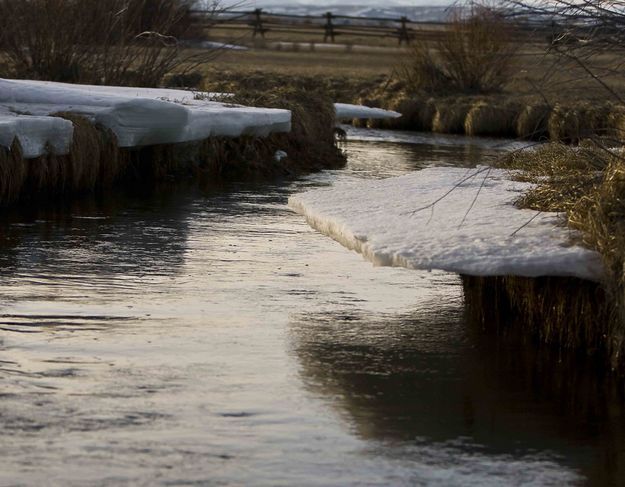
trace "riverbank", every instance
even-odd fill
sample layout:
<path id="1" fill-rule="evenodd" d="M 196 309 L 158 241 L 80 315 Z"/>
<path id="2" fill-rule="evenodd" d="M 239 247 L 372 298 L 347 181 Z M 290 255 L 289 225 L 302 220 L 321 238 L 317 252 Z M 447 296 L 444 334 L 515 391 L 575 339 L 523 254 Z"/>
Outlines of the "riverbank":
<path id="1" fill-rule="evenodd" d="M 453 272 L 462 276 L 467 316 L 476 327 L 489 333 L 502 334 L 507 329 L 520 328 L 530 339 L 559 353 L 578 355 L 602 364 L 602 370 L 624 376 L 622 326 L 622 253 L 617 246 L 621 236 L 618 228 L 623 219 L 615 214 L 616 206 L 604 199 L 602 208 L 614 219 L 598 218 L 591 212 L 592 221 L 599 227 L 605 226 L 605 234 L 597 236 L 592 246 L 588 235 L 589 229 L 580 224 L 573 228 L 564 226 L 565 217 L 574 214 L 561 206 L 550 207 L 522 204 L 534 193 L 544 191 L 538 183 L 529 181 L 520 173 L 486 167 L 470 170 L 461 170 L 449 168 L 425 169 L 411 175 L 366 184 L 360 183 L 328 190 L 319 190 L 291 197 L 291 208 L 304 215 L 312 227 L 362 255 L 376 265 Z M 606 180 L 614 180 L 613 166 L 606 175 Z M 561 177 L 554 173 L 554 178 L 562 184 Z M 589 192 L 576 197 L 589 198 Z"/>
<path id="2" fill-rule="evenodd" d="M 546 314 L 547 325 L 551 315 L 561 314 L 555 321 L 567 320 L 578 327 L 570 342 L 575 343 L 581 341 L 576 337 L 600 343 L 600 347 L 592 345 L 581 348 L 591 353 L 598 347 L 608 360 L 611 368 L 623 376 L 625 369 L 625 244 L 625 206 L 623 202 L 625 191 L 625 168 L 620 147 L 609 148 L 593 142 L 586 142 L 577 147 L 572 147 L 561 144 L 550 144 L 512 154 L 500 161 L 500 165 L 513 171 L 516 179 L 531 183 L 532 187 L 515 201 L 516 206 L 540 212 L 557 210 L 562 216 L 562 223 L 580 236 L 578 243 L 599 253 L 605 273 L 600 282 L 600 288 L 593 290 L 574 307 L 564 306 L 567 286 L 562 286 L 563 291 L 556 293 L 553 307 L 568 311 Z M 532 296 L 527 292 L 509 292 L 511 302 L 532 301 Z"/>
<path id="3" fill-rule="evenodd" d="M 364 119 L 354 119 L 353 124 L 358 127 L 379 128 L 477 136 L 497 137 L 539 141 L 552 141 L 576 144 L 587 138 L 602 137 L 617 141 L 625 131 L 625 106 L 608 102 L 582 101 L 562 101 L 551 104 L 535 96 L 493 95 L 472 95 L 433 97 L 428 95 L 414 95 L 396 94 L 391 90 L 386 96 L 361 98 L 357 101 L 373 106 L 394 110 L 402 114 L 402 119 L 383 121 Z"/>
<path id="4" fill-rule="evenodd" d="M 244 179 L 281 177 L 328 168 L 341 167 L 345 161 L 344 153 L 337 147 L 334 132 L 336 117 L 335 107 L 330 99 L 319 94 L 303 93 L 296 90 L 278 90 L 274 93 L 250 92 L 235 97 L 176 90 L 107 87 L 38 82 L 0 80 L 0 204 L 9 204 L 20 200 L 101 190 L 116 184 L 139 185 L 170 178 Z M 264 106 L 260 108 L 244 107 L 243 102 Z"/>

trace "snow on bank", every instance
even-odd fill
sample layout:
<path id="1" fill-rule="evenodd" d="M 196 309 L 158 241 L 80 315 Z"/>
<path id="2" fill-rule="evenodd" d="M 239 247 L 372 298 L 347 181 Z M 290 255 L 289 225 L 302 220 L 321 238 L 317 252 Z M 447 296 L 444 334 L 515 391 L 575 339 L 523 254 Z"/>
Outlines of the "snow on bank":
<path id="1" fill-rule="evenodd" d="M 341 103 L 335 103 L 336 116 L 337 120 L 350 120 L 355 118 L 362 119 L 381 119 L 398 118 L 402 116 L 400 113 L 394 111 L 377 108 L 373 108 L 360 105 L 356 105 Z"/>
<path id="2" fill-rule="evenodd" d="M 509 180 L 505 171 L 481 167 L 476 169 L 452 168 L 430 168 L 401 177 L 339 185 L 292 196 L 289 200 L 290 208 L 305 216 L 312 227 L 362 255 L 376 265 L 393 266 L 427 270 L 437 269 L 461 274 L 487 276 L 499 275 L 538 276 L 570 276 L 599 281 L 603 273 L 600 254 L 571 243 L 572 232 L 559 224 L 559 216 L 555 213 L 540 213 L 530 210 L 518 210 L 512 203 L 530 185 Z"/>
<path id="3" fill-rule="evenodd" d="M 213 136 L 235 137 L 245 135 L 265 137 L 274 132 L 289 132 L 291 125 L 291 113 L 287 110 L 245 107 L 209 101 L 191 92 L 180 90 L 114 87 L 102 87 L 22 80 L 0 80 L 0 144 L 9 148 L 15 137 L 21 142 L 26 158 L 38 157 L 49 151 L 55 154 L 68 154 L 73 134 L 72 123 L 47 116 L 57 112 L 70 112 L 79 114 L 112 130 L 116 134 L 119 147 L 136 147 L 154 144 L 165 144 L 200 140 Z"/>
<path id="4" fill-rule="evenodd" d="M 237 137 L 243 135 L 265 137 L 273 133 L 291 131 L 291 113 L 287 110 L 248 107 L 210 101 L 220 94 L 195 92 L 183 90 L 83 85 L 41 81 L 0 79 L 0 146 L 9 147 L 15 139 L 19 140 L 25 158 L 35 158 L 48 152 L 62 156 L 70 151 L 74 125 L 67 121 L 49 115 L 60 112 L 69 112 L 81 115 L 112 130 L 116 135 L 119 147 L 127 148 L 158 144 L 168 144 L 200 140 L 215 136 Z M 338 119 L 364 118 L 394 118 L 402 115 L 395 112 L 361 106 L 336 103 L 335 107 Z"/>
<path id="5" fill-rule="evenodd" d="M 17 116 L 12 113 L 3 111 L 0 106 L 0 146 L 10 148 L 16 138 L 19 140 L 24 158 L 32 158 L 37 157 L 47 152 L 60 155 L 69 153 L 73 135 L 73 124 L 67 120 L 55 117 Z"/>

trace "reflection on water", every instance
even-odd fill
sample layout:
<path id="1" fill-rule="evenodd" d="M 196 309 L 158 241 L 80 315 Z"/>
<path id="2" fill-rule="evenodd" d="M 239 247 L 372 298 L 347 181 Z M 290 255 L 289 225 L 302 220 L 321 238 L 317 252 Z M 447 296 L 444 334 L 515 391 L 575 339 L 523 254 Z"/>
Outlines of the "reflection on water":
<path id="1" fill-rule="evenodd" d="M 357 255 L 313 231 L 284 205 L 289 195 L 302 189 L 362 178 L 393 176 L 434 164 L 474 165 L 495 154 L 492 148 L 455 143 L 349 143 L 349 168 L 309 176 L 289 183 L 164 190 L 141 196 L 124 195 L 10 212 L 0 221 L 0 484 L 287 485 L 496 485 L 509 484 L 560 485 L 586 479 L 589 483 L 618 485 L 623 478 L 623 404 L 580 371 L 557 366 L 518 341 L 491 340 L 464 325 L 460 284 L 454 275 L 372 267 Z"/>
<path id="2" fill-rule="evenodd" d="M 392 446 L 391 455 L 442 444 L 462 456 L 476 453 L 514 461 L 562 462 L 576 468 L 592 485 L 623 485 L 625 453 L 625 412 L 623 400 L 614 390 L 599 386 L 589 371 L 576 370 L 576 364 L 555 363 L 548 353 L 517 337 L 490 337 L 468 327 L 464 322 L 461 304 L 451 301 L 437 300 L 406 314 L 349 316 L 333 313 L 302 315 L 293 324 L 293 346 L 302 364 L 302 379 L 314 393 L 332 399 L 337 410 L 362 438 Z M 563 478 L 550 478 L 548 468 L 540 482 L 562 482 Z"/>

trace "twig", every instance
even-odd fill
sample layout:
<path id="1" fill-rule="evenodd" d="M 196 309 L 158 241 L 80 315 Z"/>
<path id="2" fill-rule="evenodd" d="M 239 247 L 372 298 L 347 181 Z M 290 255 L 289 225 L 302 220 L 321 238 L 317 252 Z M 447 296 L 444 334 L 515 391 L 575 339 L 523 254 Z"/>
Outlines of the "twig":
<path id="1" fill-rule="evenodd" d="M 490 167 L 485 167 L 480 169 L 474 173 L 464 178 L 458 182 L 453 185 L 447 192 L 435 200 L 431 203 L 425 206 L 419 208 L 410 212 L 405 212 L 402 214 L 409 214 L 412 216 L 426 209 L 433 208 L 437 203 L 441 201 L 463 184 L 473 178 L 482 173 L 491 169 Z"/>
<path id="2" fill-rule="evenodd" d="M 543 213 L 542 211 L 538 211 L 535 215 L 520 227 L 511 234 L 510 237 L 512 237 L 514 236 L 520 231 L 527 226 L 541 214 Z"/>
<path id="3" fill-rule="evenodd" d="M 465 222 L 468 215 L 474 206 L 489 176 L 492 169 L 492 167 L 489 167 L 488 171 L 486 173 L 478 190 L 469 207 L 465 213 L 458 227 L 459 228 L 461 228 L 464 223 Z"/>

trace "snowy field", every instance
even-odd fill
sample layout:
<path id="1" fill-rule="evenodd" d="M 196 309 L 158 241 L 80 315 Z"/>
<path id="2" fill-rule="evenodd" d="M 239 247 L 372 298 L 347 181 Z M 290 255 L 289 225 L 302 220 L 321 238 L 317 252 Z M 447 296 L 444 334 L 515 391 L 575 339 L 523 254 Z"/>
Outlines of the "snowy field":
<path id="1" fill-rule="evenodd" d="M 455 168 L 430 168 L 400 177 L 339 185 L 292 196 L 289 200 L 290 208 L 305 216 L 312 227 L 362 255 L 376 265 L 428 270 L 436 269 L 468 275 L 492 276 L 496 275 L 541 276 L 569 276 L 598 281 L 604 273 L 599 254 L 573 243 L 574 233 L 562 225 L 559 214 L 517 209 L 513 204 L 514 200 L 531 186 L 525 183 L 511 181 L 506 171 L 485 167 L 475 169 Z"/>
<path id="2" fill-rule="evenodd" d="M 39 157 L 47 152 L 58 155 L 67 154 L 70 150 L 74 127 L 70 121 L 48 115 L 60 112 L 70 112 L 82 115 L 94 122 L 110 129 L 115 133 L 120 147 L 136 147 L 154 144 L 167 144 L 201 140 L 214 136 L 237 137 L 243 135 L 265 137 L 272 133 L 289 132 L 291 127 L 291 112 L 287 110 L 249 107 L 213 101 L 217 94 L 180 90 L 79 85 L 25 80 L 0 80 L 0 146 L 10 148 L 16 137 L 22 145 L 24 157 L 29 158 Z M 395 117 L 400 115 L 382 110 L 343 104 L 336 104 L 338 118 L 362 117 L 371 118 Z"/>

